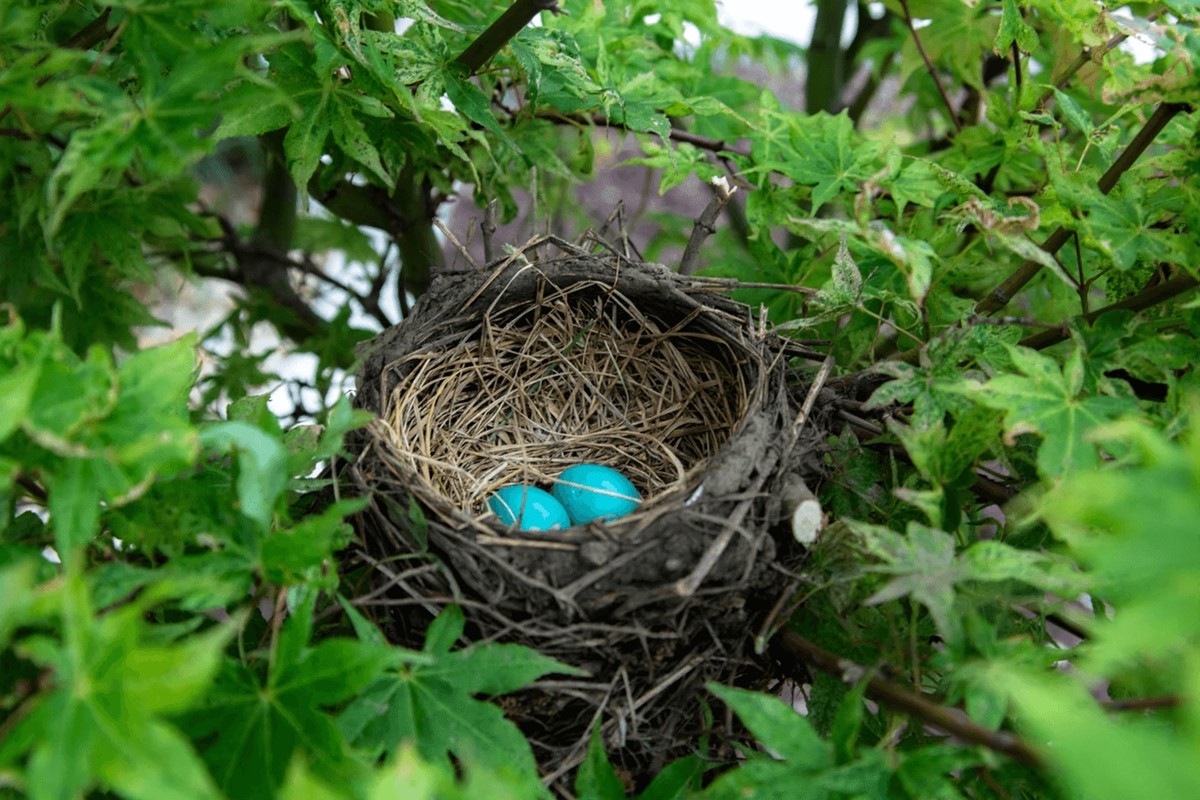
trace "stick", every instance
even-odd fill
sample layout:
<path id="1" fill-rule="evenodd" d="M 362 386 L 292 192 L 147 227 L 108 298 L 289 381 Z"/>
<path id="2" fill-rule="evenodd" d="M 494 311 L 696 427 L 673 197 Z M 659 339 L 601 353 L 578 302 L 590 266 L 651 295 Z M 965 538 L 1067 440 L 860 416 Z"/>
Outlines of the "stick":
<path id="1" fill-rule="evenodd" d="M 544 10 L 558 13 L 557 0 L 516 0 L 498 19 L 473 41 L 454 61 L 467 66 L 472 75 L 476 72 L 526 26 L 540 12 Z"/>
<path id="2" fill-rule="evenodd" d="M 868 679 L 865 694 L 872 699 L 916 718 L 955 737 L 1009 756 L 1022 763 L 1036 767 L 1042 766 L 1043 762 L 1038 753 L 1025 741 L 1010 733 L 990 730 L 970 721 L 959 709 L 942 706 L 925 694 L 919 693 L 880 677 L 876 676 Z M 814 666 L 849 683 L 856 682 L 869 672 L 867 668 L 827 651 L 793 631 L 784 629 L 772 641 L 791 658 Z"/>
<path id="3" fill-rule="evenodd" d="M 1200 283 L 1198 279 L 1189 274 L 1180 274 L 1164 282 L 1155 285 L 1125 299 L 1075 318 L 1091 323 L 1107 312 L 1118 310 L 1127 310 L 1138 311 L 1151 307 L 1197 287 Z M 1045 348 L 1069 338 L 1067 324 L 1042 331 L 1024 338 L 1019 342 L 1021 346 L 1037 349 Z"/>
<path id="4" fill-rule="evenodd" d="M 694 222 L 693 229 L 680 261 L 678 272 L 683 275 L 691 275 L 699 269 L 699 253 L 704 241 L 716 232 L 715 223 L 721 212 L 736 190 L 736 187 L 730 187 L 727 180 L 722 177 L 712 179 L 713 198 Z"/>
<path id="5" fill-rule="evenodd" d="M 962 133 L 962 124 L 937 71 L 925 49 L 915 26 L 908 4 L 907 0 L 899 0 L 905 21 L 909 29 L 915 44 L 922 58 L 929 73 L 933 79 L 944 104 L 948 111 L 951 121 L 957 132 Z"/>
<path id="6" fill-rule="evenodd" d="M 1184 103 L 1164 103 L 1159 105 L 1145 124 L 1126 148 L 1099 180 L 1098 187 L 1103 194 L 1108 194 L 1116 184 L 1122 174 L 1126 172 L 1174 117 L 1188 107 Z M 1023 264 L 976 305 L 975 314 L 989 315 L 1001 308 L 1042 269 L 1042 265 L 1031 259 Z M 1058 227 L 1040 247 L 1052 256 L 1069 240 L 1071 233 L 1064 227 Z"/>

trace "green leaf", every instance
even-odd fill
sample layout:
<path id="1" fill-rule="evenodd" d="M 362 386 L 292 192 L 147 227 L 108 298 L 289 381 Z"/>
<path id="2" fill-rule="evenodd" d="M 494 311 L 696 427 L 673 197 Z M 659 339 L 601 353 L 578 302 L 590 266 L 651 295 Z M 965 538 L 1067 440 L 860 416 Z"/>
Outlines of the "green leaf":
<path id="1" fill-rule="evenodd" d="M 1000 24 L 992 50 L 999 56 L 1008 57 L 1011 46 L 1015 43 L 1020 51 L 1027 54 L 1034 52 L 1038 43 L 1037 34 L 1034 28 L 1025 21 L 1021 14 L 1020 7 L 1017 0 L 1003 0 Z"/>
<path id="2" fill-rule="evenodd" d="M 471 81 L 450 69 L 443 73 L 445 84 L 446 94 L 457 110 L 470 120 L 484 127 L 513 149 L 518 149 L 516 142 L 502 129 L 491 109 L 490 99 Z"/>
<path id="3" fill-rule="evenodd" d="M 473 692 L 495 693 L 514 690 L 550 671 L 578 672 L 536 653 L 514 645 L 490 644 L 455 652 L 448 650 L 462 633 L 462 612 L 452 605 L 440 614 L 427 634 L 425 650 L 419 654 L 404 653 L 405 667 L 387 675 L 349 703 L 338 720 L 342 731 L 353 744 L 370 752 L 390 752 L 402 742 L 412 741 L 423 758 L 439 763 L 450 753 L 457 759 L 491 769 L 512 768 L 519 776 L 537 776 L 532 754 L 526 740 L 496 706 L 471 697 Z M 502 674 L 484 674 L 486 670 L 495 670 Z"/>
<path id="4" fill-rule="evenodd" d="M 593 729 L 586 756 L 577 773 L 574 787 L 576 796 L 581 800 L 625 800 L 626 794 L 622 783 L 609 760 L 605 751 L 599 723 Z"/>
<path id="5" fill-rule="evenodd" d="M 269 528 L 277 500 L 286 488 L 289 477 L 287 470 L 287 453 L 279 438 L 247 423 L 237 421 L 211 424 L 200 431 L 200 444 L 222 452 L 233 452 L 237 457 L 238 473 L 236 484 L 239 510 L 263 529 Z"/>
<path id="6" fill-rule="evenodd" d="M 1200 783 L 1200 762 L 1194 756 L 1200 740 L 1194 732 L 1181 736 L 1154 719 L 1132 714 L 1117 716 L 1105 715 L 1081 683 L 1064 676 L 1035 672 L 997 661 L 987 675 L 991 684 L 1008 695 L 1016 706 L 1016 717 L 1023 733 L 1030 738 L 1050 764 L 1049 776 L 1073 797 L 1139 798 L 1185 797 Z M 1138 764 L 1138 769 L 1130 770 L 1129 764 Z"/>
<path id="7" fill-rule="evenodd" d="M 28 787 L 31 798 L 75 796 L 90 785 L 103 784 L 126 797 L 215 798 L 219 795 L 210 777 L 186 739 L 159 715 L 192 707 L 211 681 L 222 649 L 234 632 L 233 626 L 223 626 L 181 644 L 142 643 L 148 633 L 145 618 L 152 593 L 101 618 L 95 615 L 84 580 L 76 573 L 68 572 L 64 589 L 59 594 L 64 634 L 62 644 L 47 641 L 36 657 L 53 670 L 53 685 L 36 712 L 20 722 L 29 732 L 36 731 L 29 760 Z M 159 670 L 175 668 L 175 674 Z"/>
<path id="8" fill-rule="evenodd" d="M 301 581 L 306 571 L 321 565 L 350 540 L 352 533 L 348 524 L 343 521 L 345 517 L 364 508 L 367 502 L 363 497 L 333 503 L 318 515 L 310 516 L 289 528 L 272 531 L 262 544 L 261 551 L 263 574 L 273 584 L 284 585 Z"/>
<path id="9" fill-rule="evenodd" d="M 97 534 L 102 494 L 94 468 L 94 460 L 71 459 L 63 464 L 49 479 L 50 493 L 49 508 L 58 554 L 64 561 L 73 559 L 77 549 L 87 544 Z"/>
<path id="10" fill-rule="evenodd" d="M 340 704 L 359 693 L 400 658 L 393 648 L 347 639 L 327 639 L 313 647 L 306 646 L 310 630 L 302 607 L 285 625 L 277 654 L 263 682 L 246 664 L 227 659 L 221 674 L 205 705 L 185 718 L 191 734 L 205 745 L 202 752 L 221 788 L 232 798 L 273 796 L 285 780 L 288 766 L 299 753 L 329 778 L 345 777 L 354 767 L 345 741 L 325 707 Z M 289 638 L 288 653 L 284 653 L 284 633 Z"/>
<path id="11" fill-rule="evenodd" d="M 548 674 L 584 676 L 588 673 L 520 645 L 500 643 L 487 643 L 444 654 L 426 673 L 469 692 L 495 695 L 513 692 Z"/>
<path id="12" fill-rule="evenodd" d="M 775 697 L 755 692 L 709 683 L 708 690 L 730 706 L 759 742 L 795 769 L 817 771 L 833 765 L 833 754 L 831 746 L 819 737 L 807 719 Z"/>
<path id="13" fill-rule="evenodd" d="M 883 527 L 847 520 L 847 524 L 862 540 L 867 550 L 883 562 L 875 570 L 898 576 L 868 598 L 866 604 L 873 605 L 908 596 L 927 607 L 941 636 L 947 641 L 956 642 L 961 638 L 960 622 L 953 612 L 955 597 L 954 585 L 966 577 L 965 565 L 955 560 L 955 539 L 950 534 L 915 522 L 909 522 L 906 535 L 902 535 Z"/>
<path id="14" fill-rule="evenodd" d="M 0 648 L 7 649 L 12 635 L 19 625 L 23 625 L 32 612 L 34 589 L 37 577 L 37 564 L 31 557 L 7 563 L 0 562 Z"/>
<path id="15" fill-rule="evenodd" d="M 704 762 L 697 756 L 690 756 L 670 763 L 658 773 L 644 791 L 638 796 L 637 800 L 679 800 L 690 795 L 692 790 L 697 788 L 705 769 Z"/>
<path id="16" fill-rule="evenodd" d="M 797 157 L 786 166 L 788 176 L 803 184 L 814 185 L 812 197 L 812 214 L 841 192 L 853 193 L 858 191 L 859 184 L 867 180 L 879 169 L 877 144 L 860 141 L 854 133 L 852 122 L 844 112 L 834 118 L 823 112 L 795 121 L 792 141 Z"/>
<path id="17" fill-rule="evenodd" d="M 447 654 L 456 641 L 462 636 L 465 625 L 465 617 L 460 607 L 455 605 L 451 605 L 446 607 L 430 625 L 426 633 L 423 652 L 435 654 Z"/>
<path id="18" fill-rule="evenodd" d="M 999 375 L 970 392 L 979 402 L 1005 412 L 1006 440 L 1011 444 L 1021 433 L 1036 433 L 1042 436 L 1037 458 L 1039 473 L 1049 478 L 1071 471 L 1091 467 L 1098 463 L 1099 457 L 1096 446 L 1088 438 L 1091 431 L 1135 407 L 1130 400 L 1102 396 L 1080 397 L 1083 374 L 1079 351 L 1075 350 L 1062 368 L 1050 357 L 1029 349 L 1009 346 L 1008 351 L 1013 364 L 1020 373 Z"/>
<path id="19" fill-rule="evenodd" d="M 836 763 L 845 764 L 853 760 L 856 754 L 857 742 L 862 725 L 865 706 L 863 696 L 870 676 L 864 676 L 842 699 L 832 723 L 829 739 L 833 745 Z"/>
<path id="20" fill-rule="evenodd" d="M 1105 672 L 1133 664 L 1146 657 L 1177 658 L 1200 640 L 1200 554 L 1195 547 L 1195 520 L 1200 512 L 1200 440 L 1192 423 L 1182 444 L 1173 442 L 1144 422 L 1128 421 L 1100 431 L 1104 441 L 1132 447 L 1130 460 L 1067 476 L 1038 502 L 1037 512 L 1070 547 L 1071 554 L 1088 567 L 1098 592 L 1117 608 L 1112 618 L 1099 617 L 1083 662 L 1088 668 Z"/>

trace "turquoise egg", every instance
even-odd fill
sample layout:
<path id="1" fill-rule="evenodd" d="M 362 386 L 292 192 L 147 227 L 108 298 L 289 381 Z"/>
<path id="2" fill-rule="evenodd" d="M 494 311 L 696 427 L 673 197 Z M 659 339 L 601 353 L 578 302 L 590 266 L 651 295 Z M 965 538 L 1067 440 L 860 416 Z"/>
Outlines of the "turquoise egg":
<path id="1" fill-rule="evenodd" d="M 518 529 L 529 531 L 543 531 L 570 527 L 571 523 L 567 513 L 557 499 L 549 493 L 536 487 L 520 485 L 512 485 L 501 488 L 487 500 L 488 508 L 496 515 L 502 524 L 510 526 L 516 524 Z"/>
<path id="2" fill-rule="evenodd" d="M 617 470 L 604 466 L 592 464 L 581 464 L 569 468 L 559 475 L 553 487 L 553 495 L 567 512 L 573 524 L 584 524 L 593 520 L 611 521 L 629 514 L 639 505 L 641 498 L 637 490 L 629 480 Z"/>

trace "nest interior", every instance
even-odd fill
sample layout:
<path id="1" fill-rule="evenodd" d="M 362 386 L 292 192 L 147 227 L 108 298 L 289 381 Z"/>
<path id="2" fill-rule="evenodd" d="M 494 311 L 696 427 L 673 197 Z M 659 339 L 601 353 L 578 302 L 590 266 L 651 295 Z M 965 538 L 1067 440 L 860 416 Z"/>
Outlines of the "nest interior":
<path id="1" fill-rule="evenodd" d="M 471 641 L 517 641 L 588 672 L 588 678 L 547 679 L 505 700 L 507 713 L 527 732 L 548 781 L 560 780 L 583 759 L 592 725 L 599 721 L 616 760 L 635 780 L 694 747 L 699 732 L 712 729 L 695 697 L 706 680 L 762 685 L 769 677 L 752 655 L 748 634 L 770 623 L 803 555 L 786 533 L 789 498 L 818 474 L 821 410 L 797 416 L 799 388 L 785 341 L 767 332 L 713 283 L 616 256 L 577 252 L 532 264 L 518 252 L 490 271 L 440 279 L 406 321 L 369 343 L 356 402 L 380 417 L 350 443 L 354 458 L 341 473 L 371 500 L 357 520 L 358 554 L 370 579 L 360 604 L 398 644 L 418 645 L 430 619 L 451 602 L 464 609 Z M 614 466 L 632 480 L 645 501 L 620 521 L 531 533 L 503 526 L 487 512 L 486 499 L 499 487 L 515 483 L 548 485 L 563 468 L 585 462 Z"/>

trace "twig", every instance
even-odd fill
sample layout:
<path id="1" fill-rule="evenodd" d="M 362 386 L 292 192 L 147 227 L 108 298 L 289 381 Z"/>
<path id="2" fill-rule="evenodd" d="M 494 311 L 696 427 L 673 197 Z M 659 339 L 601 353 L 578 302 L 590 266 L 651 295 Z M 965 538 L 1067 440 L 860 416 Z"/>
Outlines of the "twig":
<path id="1" fill-rule="evenodd" d="M 62 43 L 60 47 L 66 49 L 88 50 L 111 35 L 107 25 L 111 12 L 111 8 L 105 8 L 100 15 Z M 6 104 L 4 108 L 0 110 L 0 120 L 4 119 L 13 109 L 12 105 Z M 52 75 L 45 75 L 37 80 L 35 85 L 39 88 L 51 80 Z M 49 53 L 38 60 L 38 66 L 42 66 L 49 57 Z"/>
<path id="2" fill-rule="evenodd" d="M 702 245 L 707 238 L 716 232 L 715 224 L 722 210 L 736 191 L 736 187 L 730 187 L 727 180 L 715 177 L 712 181 L 713 197 L 694 223 L 692 231 L 680 261 L 678 270 L 681 275 L 692 275 L 699 267 L 699 256 Z"/>
<path id="3" fill-rule="evenodd" d="M 700 135 L 673 126 L 669 133 L 669 138 L 674 141 L 688 144 L 719 155 L 725 153 L 749 159 L 751 155 L 749 151 L 729 144 L 724 140 Z M 579 125 L 591 125 L 626 129 L 624 124 L 612 121 L 599 113 L 589 115 L 570 115 L 551 110 L 539 110 L 536 114 L 537 118 L 560 123 L 567 123 Z"/>
<path id="4" fill-rule="evenodd" d="M 485 264 L 491 264 L 497 256 L 494 240 L 494 236 L 497 230 L 497 217 L 496 213 L 497 201 L 493 199 L 486 204 L 481 228 Z"/>
<path id="5" fill-rule="evenodd" d="M 1179 694 L 1138 698 L 1131 698 L 1103 701 L 1104 709 L 1111 711 L 1137 711 L 1175 708 L 1183 704 L 1185 698 Z"/>
<path id="6" fill-rule="evenodd" d="M 455 247 L 458 252 L 463 256 L 473 269 L 478 270 L 481 268 L 469 251 L 445 224 L 435 216 L 433 220 L 434 225 L 440 230 Z"/>
<path id="7" fill-rule="evenodd" d="M 559 13 L 556 0 L 517 0 L 508 9 L 467 47 L 454 61 L 467 66 L 472 75 L 476 72 L 526 26 L 540 11 L 549 11 Z"/>
<path id="8" fill-rule="evenodd" d="M 1091 323 L 1104 314 L 1112 311 L 1123 310 L 1139 311 L 1151 307 L 1197 287 L 1200 283 L 1197 278 L 1185 273 L 1176 276 L 1164 282 L 1153 285 L 1133 296 L 1074 318 Z M 1035 349 L 1045 348 L 1069 338 L 1068 323 L 1031 335 L 1021 340 L 1020 345 Z"/>
<path id="9" fill-rule="evenodd" d="M 106 7 L 100 15 L 62 43 L 61 47 L 68 49 L 88 50 L 107 38 L 110 34 L 107 25 L 111 12 L 111 7 Z"/>
<path id="10" fill-rule="evenodd" d="M 1109 194 L 1123 173 L 1129 169 L 1171 120 L 1189 106 L 1181 103 L 1162 103 L 1158 107 L 1127 147 L 1098 181 L 1098 187 L 1103 194 Z M 989 315 L 1001 308 L 1042 269 L 1042 265 L 1030 258 L 978 303 L 975 308 L 975 314 Z M 1052 256 L 1069 240 L 1071 233 L 1064 227 L 1059 226 L 1040 247 Z"/>
<path id="11" fill-rule="evenodd" d="M 1046 620 L 1066 632 L 1074 636 L 1082 641 L 1088 639 L 1089 635 L 1088 631 L 1078 624 L 1060 614 L 1051 612 L 1045 615 Z"/>
<path id="12" fill-rule="evenodd" d="M 1054 82 L 1052 88 L 1047 89 L 1039 98 L 1036 105 L 1036 110 L 1042 110 L 1053 96 L 1055 89 L 1062 89 L 1077 72 L 1089 63 L 1093 63 L 1118 46 L 1128 38 L 1128 34 L 1118 33 L 1113 36 L 1103 45 L 1098 48 L 1083 48 L 1073 61 L 1064 70 Z M 1160 15 L 1161 11 L 1153 11 L 1145 17 L 1147 22 L 1154 22 Z"/>
<path id="13" fill-rule="evenodd" d="M 956 131 L 962 133 L 962 124 L 937 71 L 925 49 L 913 21 L 907 0 L 899 0 L 904 19 L 911 33 L 912 37 L 929 73 L 934 81 Z"/>
<path id="14" fill-rule="evenodd" d="M 992 731 L 971 721 L 958 709 L 942 706 L 927 696 L 880 677 L 869 677 L 865 690 L 866 696 L 892 708 L 915 717 L 927 724 L 970 743 L 983 746 L 1028 765 L 1038 767 L 1042 765 L 1042 759 L 1030 745 L 1015 735 L 1001 731 Z M 831 653 L 793 631 L 784 628 L 772 641 L 791 658 L 814 666 L 849 683 L 855 683 L 869 672 L 866 667 Z"/>

